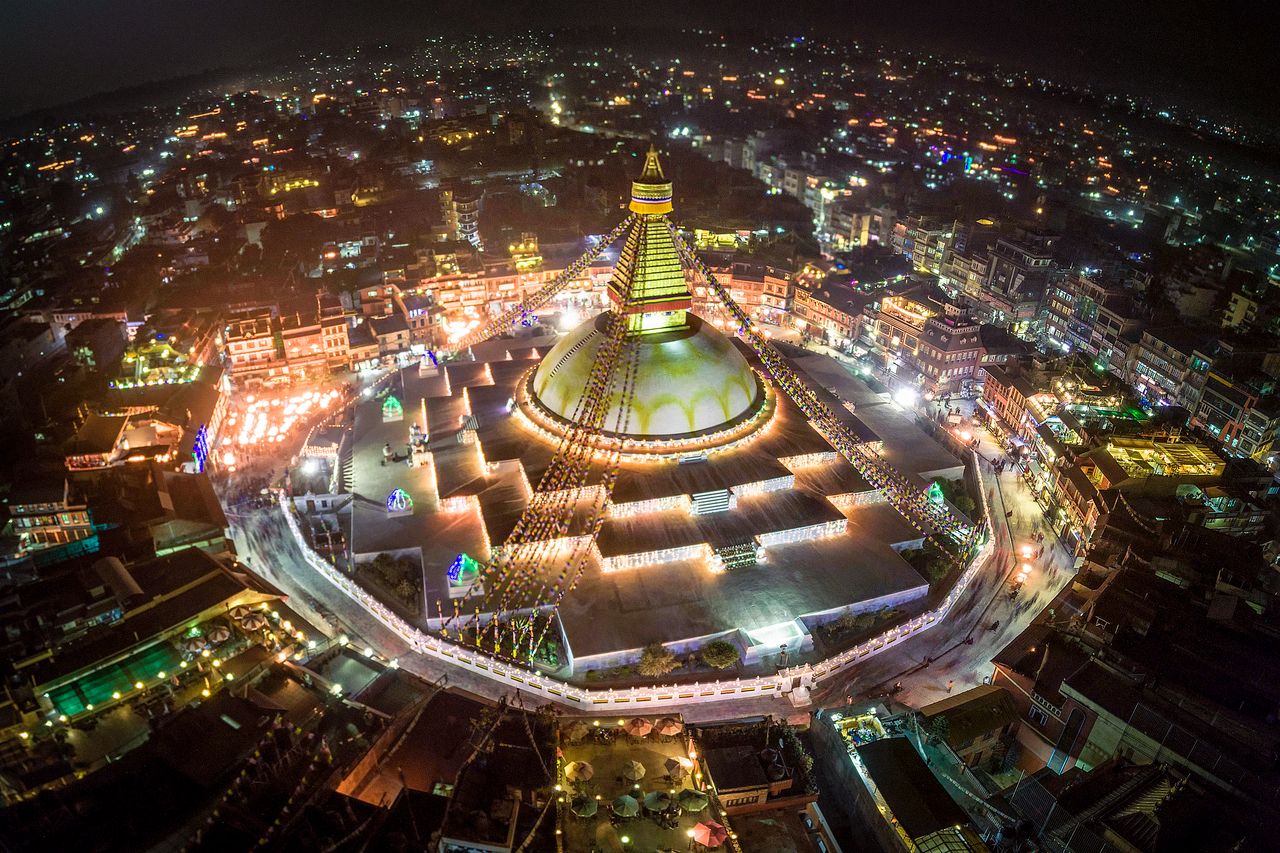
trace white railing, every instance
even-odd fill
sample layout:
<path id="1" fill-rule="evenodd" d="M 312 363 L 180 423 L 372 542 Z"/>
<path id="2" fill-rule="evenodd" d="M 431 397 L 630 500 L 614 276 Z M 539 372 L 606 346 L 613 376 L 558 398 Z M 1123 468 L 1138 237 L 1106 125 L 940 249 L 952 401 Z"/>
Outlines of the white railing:
<path id="1" fill-rule="evenodd" d="M 690 683 L 610 689 L 586 689 L 494 657 L 482 651 L 427 634 L 400 617 L 361 586 L 314 553 L 301 530 L 288 497 L 280 495 L 280 509 L 308 565 L 418 653 L 492 679 L 508 687 L 525 691 L 584 710 L 674 705 L 786 695 L 796 688 L 809 688 L 839 674 L 857 662 L 891 648 L 942 620 L 971 582 L 992 551 L 991 539 L 983 545 L 940 606 L 857 646 L 819 662 L 780 670 L 774 675 Z M 983 490 L 983 510 L 990 530 L 990 510 Z"/>

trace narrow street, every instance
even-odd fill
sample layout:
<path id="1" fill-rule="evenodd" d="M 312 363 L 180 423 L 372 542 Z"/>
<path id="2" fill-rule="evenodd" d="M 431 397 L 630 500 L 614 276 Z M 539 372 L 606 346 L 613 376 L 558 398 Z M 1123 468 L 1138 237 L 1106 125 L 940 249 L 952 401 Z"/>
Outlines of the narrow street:
<path id="1" fill-rule="evenodd" d="M 1072 577 L 1072 557 L 1063 545 L 1046 535 L 1043 558 L 1028 561 L 1034 566 L 1016 599 L 1008 595 L 1013 566 L 1023 561 L 1019 553 L 1022 545 L 1038 545 L 1033 537 L 1043 528 L 1043 513 L 1028 487 L 1011 467 L 997 475 L 989 462 L 983 462 L 981 476 L 990 500 L 997 550 L 965 595 L 953 607 L 948 622 L 868 661 L 842 685 L 844 695 L 867 699 L 886 692 L 899 680 L 903 689 L 892 698 L 915 708 L 981 683 L 991 673 L 990 659 L 1022 631 L 1047 606 Z M 991 461 L 1004 453 L 982 427 L 965 426 L 979 441 L 979 454 Z M 834 686 L 821 697 L 821 704 L 832 707 L 844 701 Z M 986 627 L 998 620 L 999 626 L 994 632 Z M 964 643 L 967 637 L 973 637 L 973 645 Z"/>

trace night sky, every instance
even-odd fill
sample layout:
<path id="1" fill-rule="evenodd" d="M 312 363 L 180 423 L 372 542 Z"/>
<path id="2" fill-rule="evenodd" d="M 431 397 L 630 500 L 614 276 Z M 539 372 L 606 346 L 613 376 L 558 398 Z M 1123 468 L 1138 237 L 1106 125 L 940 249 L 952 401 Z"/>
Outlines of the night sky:
<path id="1" fill-rule="evenodd" d="M 298 50 L 384 40 L 406 42 L 421 33 L 618 23 L 648 26 L 663 21 L 716 28 L 752 26 L 780 30 L 814 27 L 831 37 L 850 36 L 910 47 L 937 48 L 1114 86 L 1169 93 L 1178 100 L 1204 104 L 1222 103 L 1267 118 L 1280 117 L 1280 15 L 1256 10 L 1272 5 L 1188 0 L 1161 3 L 1082 0 L 978 0 L 943 2 L 828 2 L 743 0 L 737 3 L 635 2 L 560 0 L 422 0 L 418 3 L 383 0 L 188 0 L 5 0 L 0 37 L 0 117 L 50 106 L 102 91 L 223 67 L 293 56 Z"/>

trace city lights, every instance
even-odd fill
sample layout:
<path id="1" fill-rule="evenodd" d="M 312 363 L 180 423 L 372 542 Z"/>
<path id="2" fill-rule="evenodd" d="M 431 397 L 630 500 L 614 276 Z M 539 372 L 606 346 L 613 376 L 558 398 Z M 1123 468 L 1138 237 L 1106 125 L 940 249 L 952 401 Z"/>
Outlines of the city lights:
<path id="1" fill-rule="evenodd" d="M 340 396 L 337 389 L 311 390 L 289 394 L 259 396 L 251 394 L 246 396 L 243 402 L 228 415 L 226 428 L 235 449 L 229 447 L 223 451 L 223 462 L 232 464 L 247 450 L 261 450 L 273 444 L 281 444 L 291 437 L 296 429 L 305 424 L 316 414 L 331 409 Z"/>
<path id="2" fill-rule="evenodd" d="M 387 847 L 405 834 L 484 848 L 662 850 L 836 849 L 834 832 L 920 850 L 1020 843 L 1026 849 L 1117 841 L 1266 849 L 1280 810 L 1269 750 L 1280 697 L 1272 632 L 1280 454 L 1280 136 L 1265 39 L 1209 3 L 1192 26 L 1168 8 L 967 14 L 964 55 L 922 45 L 916 10 L 889 8 L 885 41 L 852 37 L 835 7 L 710 23 L 687 8 L 581 9 L 563 32 L 530 4 L 472 8 L 471 19 L 400 43 L 406 21 L 370 10 L 304 22 L 213 7 L 149 22 L 108 11 L 84 20 L 32 4 L 49 22 L 15 52 L 0 187 L 0 245 L 7 263 L 0 365 L 10 452 L 0 459 L 11 679 L 3 826 L 21 842 L 51 849 Z M 273 42 L 244 64 L 238 37 L 266 27 Z M 88 38 L 135 60 L 121 66 L 75 48 Z M 225 71 L 200 72 L 205 54 L 229 57 Z M 102 97 L 139 78 L 165 86 Z M 403 798 L 426 785 L 442 809 Z"/>

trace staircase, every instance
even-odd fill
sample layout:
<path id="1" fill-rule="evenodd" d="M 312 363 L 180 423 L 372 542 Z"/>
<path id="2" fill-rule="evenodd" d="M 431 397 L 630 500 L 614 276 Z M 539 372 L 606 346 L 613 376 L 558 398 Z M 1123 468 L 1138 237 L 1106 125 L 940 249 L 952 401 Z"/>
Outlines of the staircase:
<path id="1" fill-rule="evenodd" d="M 692 494 L 691 515 L 705 515 L 727 511 L 731 509 L 733 504 L 731 492 L 727 488 L 718 490 Z"/>
<path id="2" fill-rule="evenodd" d="M 338 456 L 336 476 L 337 493 L 353 494 L 353 451 L 352 444 L 349 440 L 343 442 Z"/>
<path id="3" fill-rule="evenodd" d="M 715 554 L 719 559 L 726 571 L 730 571 L 739 568 L 748 568 L 758 564 L 759 547 L 753 539 L 749 541 L 726 546 L 716 549 Z"/>

